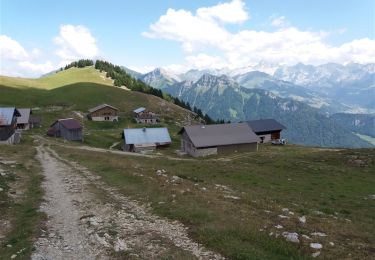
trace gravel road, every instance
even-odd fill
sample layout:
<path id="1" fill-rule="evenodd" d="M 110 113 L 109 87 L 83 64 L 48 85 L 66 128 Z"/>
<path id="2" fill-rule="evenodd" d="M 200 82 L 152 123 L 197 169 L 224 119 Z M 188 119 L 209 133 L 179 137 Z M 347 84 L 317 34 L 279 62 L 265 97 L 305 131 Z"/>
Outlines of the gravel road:
<path id="1" fill-rule="evenodd" d="M 31 259 L 111 259 L 115 258 L 140 259 L 159 259 L 167 256 L 175 259 L 183 256 L 194 259 L 224 259 L 220 255 L 208 250 L 188 237 L 185 226 L 176 221 L 171 221 L 154 215 L 148 207 L 121 194 L 101 181 L 99 177 L 75 162 L 68 161 L 60 157 L 50 148 L 40 145 L 37 149 L 37 158 L 41 162 L 45 178 L 43 185 L 45 192 L 45 201 L 41 206 L 41 211 L 46 212 L 47 218 L 42 234 L 35 243 L 35 250 Z"/>

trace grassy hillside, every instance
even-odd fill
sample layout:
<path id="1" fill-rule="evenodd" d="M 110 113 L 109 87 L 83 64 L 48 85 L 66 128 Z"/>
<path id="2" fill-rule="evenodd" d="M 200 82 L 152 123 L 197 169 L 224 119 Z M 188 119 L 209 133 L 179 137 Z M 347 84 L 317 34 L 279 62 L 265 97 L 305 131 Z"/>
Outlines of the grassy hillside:
<path id="1" fill-rule="evenodd" d="M 92 145 L 107 148 L 116 142 L 120 141 L 122 129 L 126 127 L 142 127 L 142 125 L 135 124 L 132 119 L 131 111 L 136 108 L 142 106 L 147 108 L 159 114 L 161 119 L 161 126 L 168 126 L 171 132 L 172 138 L 176 138 L 177 132 L 182 125 L 196 117 L 191 112 L 157 97 L 133 91 L 126 90 L 106 84 L 97 84 L 102 80 L 100 72 L 91 67 L 80 68 L 72 68 L 41 79 L 25 79 L 6 77 L 1 77 L 0 86 L 0 106 L 4 106 L 29 107 L 34 108 L 34 114 L 42 116 L 43 124 L 43 128 L 34 131 L 44 133 L 50 124 L 59 118 L 66 117 L 73 117 L 81 120 L 84 125 L 85 143 Z M 118 123 L 102 122 L 94 122 L 88 121 L 85 117 L 81 119 L 78 114 L 85 116 L 89 109 L 102 103 L 107 103 L 119 108 L 120 119 Z M 38 85 L 41 81 L 43 84 Z M 104 80 L 108 83 L 108 79 Z"/>
<path id="2" fill-rule="evenodd" d="M 43 77 L 35 79 L 17 78 L 12 77 L 0 76 L 0 85 L 21 88 L 51 89 L 58 88 L 67 85 L 83 82 L 87 82 L 96 83 L 104 85 L 112 85 L 112 80 L 105 77 L 105 73 L 100 73 L 92 67 L 78 68 L 74 67 L 67 70 L 62 71 Z"/>
<path id="3" fill-rule="evenodd" d="M 325 259 L 370 259 L 373 254 L 375 241 L 374 196 L 375 192 L 374 161 L 375 151 L 371 149 L 355 150 L 337 150 L 310 148 L 289 145 L 281 147 L 263 145 L 258 152 L 220 158 L 173 160 L 161 157 L 156 158 L 134 157 L 70 149 L 55 146 L 59 153 L 69 159 L 85 165 L 100 176 L 102 180 L 119 189 L 123 194 L 151 205 L 156 214 L 181 221 L 188 226 L 190 235 L 203 244 L 231 259 L 309 259 L 312 253 L 320 251 L 320 256 Z M 298 232 L 300 243 L 286 242 L 282 236 L 282 232 Z M 321 250 L 310 249 L 310 243 L 319 243 L 323 246 Z M 313 235 L 314 231 L 323 233 L 327 236 Z M 306 219 L 306 224 L 299 221 L 303 215 Z M 157 170 L 164 170 L 164 174 L 157 174 Z"/>

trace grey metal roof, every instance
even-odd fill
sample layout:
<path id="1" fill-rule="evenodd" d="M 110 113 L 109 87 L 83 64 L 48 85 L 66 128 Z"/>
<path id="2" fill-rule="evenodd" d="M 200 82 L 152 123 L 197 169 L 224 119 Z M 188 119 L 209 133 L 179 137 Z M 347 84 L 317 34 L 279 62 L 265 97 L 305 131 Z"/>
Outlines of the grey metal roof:
<path id="1" fill-rule="evenodd" d="M 132 111 L 135 113 L 139 113 L 142 112 L 146 110 L 144 107 L 140 107 Z"/>
<path id="2" fill-rule="evenodd" d="M 28 124 L 29 122 L 29 118 L 31 113 L 31 109 L 29 108 L 21 108 L 23 109 L 18 109 L 19 113 L 20 111 L 21 116 L 17 118 L 17 124 Z"/>
<path id="3" fill-rule="evenodd" d="M 90 113 L 94 112 L 105 107 L 109 107 L 115 110 L 119 110 L 117 108 L 110 105 L 103 103 L 105 104 L 102 104 L 88 110 Z"/>
<path id="4" fill-rule="evenodd" d="M 21 116 L 18 110 L 14 107 L 0 107 L 0 126 L 6 126 L 11 124 L 14 116 L 18 117 Z"/>
<path id="5" fill-rule="evenodd" d="M 185 126 L 180 132 L 181 133 L 185 131 L 196 148 L 219 146 L 239 144 L 254 143 L 260 141 L 259 137 L 256 135 L 246 123 L 233 123 L 229 124 L 225 124 L 203 125 Z"/>
<path id="6" fill-rule="evenodd" d="M 167 128 L 136 128 L 132 129 L 124 129 L 124 133 L 125 143 L 128 144 L 139 144 L 160 143 L 170 143 L 171 139 Z"/>
<path id="7" fill-rule="evenodd" d="M 266 132 L 274 131 L 278 131 L 284 129 L 286 129 L 286 127 L 274 119 L 259 119 L 261 120 L 257 120 L 247 121 L 247 123 L 255 133 Z"/>

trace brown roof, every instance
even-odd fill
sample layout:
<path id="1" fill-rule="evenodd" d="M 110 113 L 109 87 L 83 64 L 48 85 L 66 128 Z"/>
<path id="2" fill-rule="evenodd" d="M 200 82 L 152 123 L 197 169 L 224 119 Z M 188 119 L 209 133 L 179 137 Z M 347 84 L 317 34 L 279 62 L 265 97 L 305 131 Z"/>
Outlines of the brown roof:
<path id="1" fill-rule="evenodd" d="M 180 134 L 185 131 L 195 147 L 199 148 L 206 147 L 213 147 L 218 146 L 239 144 L 254 143 L 258 142 L 260 140 L 258 136 L 251 130 L 247 123 L 233 123 L 229 124 L 202 125 L 186 126 L 180 130 Z"/>
<path id="2" fill-rule="evenodd" d="M 110 105 L 106 104 L 103 104 L 99 105 L 95 107 L 88 110 L 90 113 L 94 112 L 103 108 L 107 107 L 111 108 L 115 110 L 119 110 L 118 109 Z"/>
<path id="3" fill-rule="evenodd" d="M 52 124 L 51 126 L 55 125 L 58 122 L 63 125 L 66 129 L 82 129 L 82 127 L 80 123 L 76 119 L 70 118 L 66 118 L 68 119 L 59 119 Z"/>

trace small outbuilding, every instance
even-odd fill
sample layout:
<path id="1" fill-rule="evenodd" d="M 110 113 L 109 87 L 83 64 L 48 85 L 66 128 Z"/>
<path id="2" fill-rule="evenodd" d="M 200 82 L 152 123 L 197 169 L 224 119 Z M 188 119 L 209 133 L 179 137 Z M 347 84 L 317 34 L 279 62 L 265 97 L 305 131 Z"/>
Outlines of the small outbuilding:
<path id="1" fill-rule="evenodd" d="M 141 107 L 134 110 L 133 111 L 134 119 L 137 123 L 146 124 L 157 124 L 159 121 L 158 115 L 150 111 L 143 107 Z"/>
<path id="2" fill-rule="evenodd" d="M 125 151 L 134 152 L 151 151 L 159 147 L 163 147 L 167 146 L 171 144 L 171 139 L 167 128 L 135 128 L 133 129 L 124 129 L 123 133 L 124 135 L 124 139 L 123 150 Z"/>
<path id="3" fill-rule="evenodd" d="M 68 118 L 66 119 L 59 119 L 57 120 L 52 124 L 47 132 L 48 137 L 49 136 L 56 137 L 61 137 L 65 139 L 65 140 L 74 141 L 83 141 L 83 136 L 82 132 L 83 128 L 78 120 L 72 118 Z"/>
<path id="4" fill-rule="evenodd" d="M 30 108 L 21 108 L 17 110 L 20 112 L 21 116 L 17 118 L 17 129 L 23 130 L 27 130 L 30 128 L 29 119 L 30 121 L 30 116 L 32 113 L 32 112 Z"/>
<path id="5" fill-rule="evenodd" d="M 263 143 L 272 142 L 270 141 L 281 139 L 281 131 L 286 128 L 286 127 L 274 119 L 259 119 L 261 120 L 257 120 L 247 121 L 247 123 L 255 134 L 259 137 L 261 141 L 259 142 Z"/>
<path id="6" fill-rule="evenodd" d="M 21 133 L 17 129 L 17 120 L 21 115 L 17 108 L 13 107 L 0 107 L 0 144 L 16 144 L 20 142 L 21 137 Z"/>
<path id="7" fill-rule="evenodd" d="M 29 122 L 29 127 L 32 128 L 41 127 L 42 125 L 42 118 L 39 116 L 30 115 Z"/>
<path id="8" fill-rule="evenodd" d="M 243 152 L 256 151 L 258 147 L 258 143 L 260 140 L 257 136 L 246 123 L 232 123 L 230 124 L 197 125 L 184 127 L 178 132 L 181 136 L 181 151 L 189 154 L 194 157 L 197 157 L 220 154 L 227 154 L 239 152 Z"/>
<path id="9" fill-rule="evenodd" d="M 102 104 L 90 109 L 89 108 L 89 112 L 87 116 L 88 118 L 89 119 L 93 121 L 109 121 L 114 122 L 118 121 L 118 109 L 110 105 L 106 104 Z"/>

